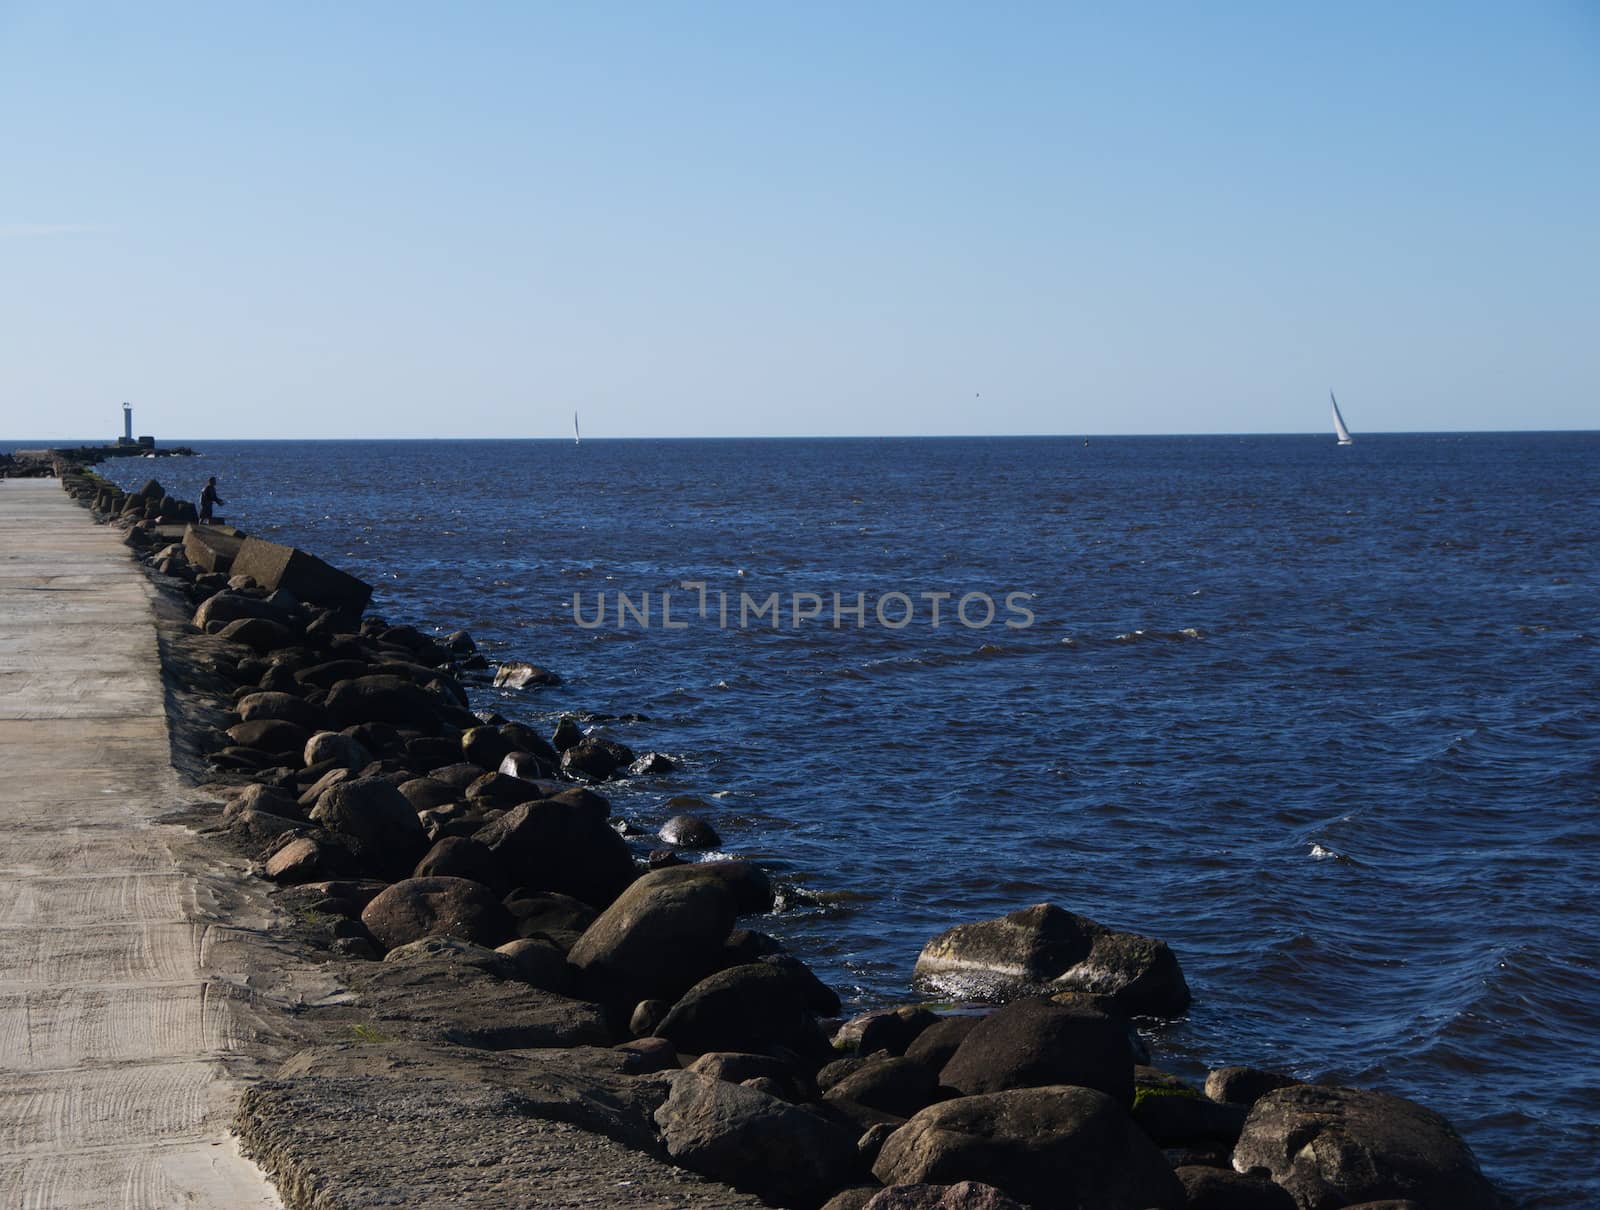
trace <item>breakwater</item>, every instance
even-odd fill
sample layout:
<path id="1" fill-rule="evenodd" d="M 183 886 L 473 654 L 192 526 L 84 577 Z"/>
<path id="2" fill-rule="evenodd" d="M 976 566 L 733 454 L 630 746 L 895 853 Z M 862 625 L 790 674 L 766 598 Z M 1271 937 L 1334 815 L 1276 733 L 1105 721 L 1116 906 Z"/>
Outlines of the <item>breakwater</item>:
<path id="1" fill-rule="evenodd" d="M 863 1178 L 866 1161 L 881 1180 L 968 1172 L 1043 1206 L 1065 1173 L 1100 1204 L 1168 1204 L 1216 1184 L 1272 1196 L 1237 1165 L 1273 1170 L 1272 1131 L 1302 1129 L 1313 1118 L 1381 1153 L 1384 1135 L 1431 1129 L 1440 1145 L 1428 1174 L 1386 1174 L 1392 1182 L 1455 1179 L 1450 1204 L 1470 1205 L 1472 1167 L 1435 1121 L 1389 1099 L 1300 1087 L 1275 1090 L 1242 1116 L 1239 1112 L 1273 1077 L 1219 1072 L 1213 1098 L 1142 1064 L 1127 1018 L 1181 1013 L 1187 993 L 1164 945 L 1042 909 L 932 941 L 923 955 L 930 977 L 966 976 L 1001 1000 L 1051 984 L 1058 999 L 1022 998 L 982 1020 L 970 1012 L 944 1017 L 911 1006 L 858 1022 L 834 1036 L 880 1058 L 836 1060 L 816 1043 L 835 1003 L 768 940 L 735 926 L 766 901 L 761 871 L 702 861 L 635 875 L 641 858 L 603 834 L 598 787 L 635 762 L 614 742 L 570 726 L 545 739 L 510 719 L 482 719 L 465 712 L 473 655 L 467 636 L 438 637 L 360 617 L 359 608 L 219 569 L 197 570 L 184 541 L 162 532 L 147 492 L 133 536 L 189 594 L 198 629 L 217 631 L 216 670 L 233 682 L 238 717 L 214 757 L 249 784 L 230 806 L 242 832 L 303 815 L 306 827 L 278 832 L 266 866 L 294 848 L 275 875 L 343 874 L 310 880 L 324 913 L 350 922 L 331 944 L 347 955 L 403 952 L 414 941 L 373 905 L 403 887 L 402 921 L 449 919 L 470 944 L 494 941 L 507 926 L 492 896 L 419 908 L 408 897 L 439 892 L 405 884 L 460 876 L 439 871 L 441 862 L 481 861 L 463 881 L 496 891 L 496 879 L 523 878 L 496 901 L 514 921 L 541 920 L 513 951 L 547 973 L 514 981 L 544 992 L 584 1045 L 637 1033 L 626 1045 L 652 1064 L 685 1054 L 761 1056 L 781 1066 L 716 1061 L 672 1083 L 652 1117 L 669 1155 L 778 1197 L 819 1198 L 816 1182 Z M 759 1139 L 787 1127 L 838 1163 L 806 1181 Z M 1049 1114 L 1053 1131 L 1032 1150 L 1007 1134 L 1023 1115 Z M 494 963 L 475 951 L 446 959 L 432 947 L 420 963 Z M 376 782 L 400 793 L 422 835 Z M 703 1138 L 705 1123 L 738 1120 L 748 1133 L 728 1127 Z M 500 1024 L 499 1042 L 541 1036 Z M 1283 1183 L 1336 1178 L 1284 1170 Z M 967 1140 L 952 1152 L 935 1145 L 948 1132 Z M 709 820 L 688 820 L 677 831 L 681 841 Z M 797 1102 L 811 1106 L 806 1120 L 783 1116 Z M 1009 1145 L 985 1150 L 971 1140 L 998 1137 Z M 424 807 L 405 792 L 411 796 L 449 794 Z M 552 902 L 577 915 L 549 917 Z M 838 1129 L 816 1135 L 817 1116 Z"/>

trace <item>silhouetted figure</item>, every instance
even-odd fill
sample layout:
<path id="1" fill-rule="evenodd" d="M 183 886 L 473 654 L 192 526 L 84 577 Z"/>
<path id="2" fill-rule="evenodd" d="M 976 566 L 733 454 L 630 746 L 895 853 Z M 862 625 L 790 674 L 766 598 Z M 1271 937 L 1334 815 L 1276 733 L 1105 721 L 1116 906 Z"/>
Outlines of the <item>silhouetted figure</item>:
<path id="1" fill-rule="evenodd" d="M 201 493 L 199 509 L 199 518 L 202 523 L 210 523 L 213 519 L 213 510 L 215 505 L 220 504 L 226 505 L 226 501 L 222 500 L 217 491 L 215 476 L 209 478 Z"/>

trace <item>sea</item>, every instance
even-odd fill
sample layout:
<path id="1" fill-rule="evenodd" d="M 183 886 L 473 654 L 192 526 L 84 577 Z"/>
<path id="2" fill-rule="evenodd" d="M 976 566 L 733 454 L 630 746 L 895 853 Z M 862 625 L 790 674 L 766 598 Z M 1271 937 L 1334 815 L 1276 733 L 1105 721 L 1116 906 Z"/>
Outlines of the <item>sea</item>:
<path id="1" fill-rule="evenodd" d="M 111 461 L 102 470 L 130 488 L 152 475 L 185 499 L 216 474 L 227 520 L 256 535 L 306 548 L 376 585 L 373 612 L 442 632 L 465 627 L 492 661 L 527 660 L 559 673 L 560 687 L 515 691 L 475 686 L 476 704 L 551 727 L 562 713 L 679 767 L 608 789 L 617 813 L 647 832 L 684 811 L 710 819 L 727 853 L 761 862 L 784 886 L 780 911 L 762 922 L 859 1009 L 938 996 L 911 981 L 919 948 L 944 929 L 1045 901 L 1170 943 L 1195 994 L 1187 1017 L 1148 1028 L 1158 1063 L 1187 1077 L 1234 1062 L 1399 1093 L 1447 1115 L 1492 1175 L 1526 1207 L 1600 1206 L 1600 928 L 1594 902 L 1600 823 L 1600 433 L 1369 434 L 1342 448 L 1329 436 L 948 439 L 200 442 L 198 459 Z"/>

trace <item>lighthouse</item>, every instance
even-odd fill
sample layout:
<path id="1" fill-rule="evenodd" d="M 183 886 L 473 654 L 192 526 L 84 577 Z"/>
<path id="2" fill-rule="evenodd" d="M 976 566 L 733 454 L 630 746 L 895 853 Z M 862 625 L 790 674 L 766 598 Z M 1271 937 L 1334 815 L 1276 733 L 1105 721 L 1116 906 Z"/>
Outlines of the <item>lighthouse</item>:
<path id="1" fill-rule="evenodd" d="M 134 444 L 131 403 L 124 402 L 122 406 L 124 414 L 124 433 L 118 444 L 130 445 Z"/>

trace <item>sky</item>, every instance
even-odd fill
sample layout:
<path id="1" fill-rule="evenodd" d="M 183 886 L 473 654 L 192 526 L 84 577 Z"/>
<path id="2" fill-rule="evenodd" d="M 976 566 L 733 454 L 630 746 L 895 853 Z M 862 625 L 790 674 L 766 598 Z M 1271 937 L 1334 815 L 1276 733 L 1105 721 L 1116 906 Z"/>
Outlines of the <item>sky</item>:
<path id="1" fill-rule="evenodd" d="M 0 2 L 0 437 L 113 437 L 131 400 L 138 430 L 164 440 L 287 437 L 565 437 L 579 409 L 586 437 L 1326 431 L 1330 386 L 1355 431 L 1600 428 L 1600 7 L 1590 3 L 1245 4 L 637 3 L 141 5 Z"/>

